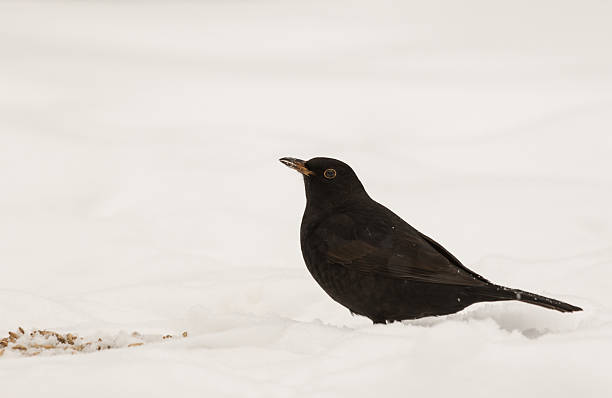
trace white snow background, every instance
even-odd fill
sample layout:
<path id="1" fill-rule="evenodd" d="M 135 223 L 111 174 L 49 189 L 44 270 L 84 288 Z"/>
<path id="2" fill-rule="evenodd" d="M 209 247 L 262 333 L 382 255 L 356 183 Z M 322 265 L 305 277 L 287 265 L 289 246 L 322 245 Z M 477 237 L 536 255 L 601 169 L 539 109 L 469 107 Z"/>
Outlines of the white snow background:
<path id="1" fill-rule="evenodd" d="M 118 336 L 136 331 L 147 334 L 189 333 L 189 338 L 85 354 L 26 358 L 5 354 L 0 360 L 0 394 L 4 397 L 326 397 L 392 396 L 546 397 L 611 397 L 612 309 L 612 6 L 610 1 L 331 1 L 83 2 L 0 2 L 0 336 L 20 326 L 91 335 Z M 479 304 L 451 316 L 375 326 L 366 318 L 356 317 L 326 296 L 307 272 L 299 249 L 299 226 L 305 202 L 301 177 L 276 161 L 281 156 L 333 156 L 352 164 L 371 196 L 444 245 L 473 270 L 498 283 L 555 297 L 585 308 L 583 313 L 563 314 L 520 303 Z"/>

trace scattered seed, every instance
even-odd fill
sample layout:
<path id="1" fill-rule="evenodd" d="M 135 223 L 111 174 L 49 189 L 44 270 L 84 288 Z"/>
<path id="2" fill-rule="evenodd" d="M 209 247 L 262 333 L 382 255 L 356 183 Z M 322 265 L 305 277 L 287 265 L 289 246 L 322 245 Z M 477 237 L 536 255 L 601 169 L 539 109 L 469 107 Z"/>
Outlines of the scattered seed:
<path id="1" fill-rule="evenodd" d="M 18 332 L 8 331 L 8 337 L 0 338 L 0 355 L 1 357 L 8 348 L 16 351 L 20 351 L 23 356 L 35 356 L 40 354 L 45 350 L 50 350 L 54 352 L 63 352 L 72 354 L 94 350 L 100 351 L 109 349 L 118 348 L 110 345 L 108 340 L 102 338 L 97 338 L 97 343 L 89 341 L 84 341 L 84 339 L 75 334 L 70 333 L 62 334 L 54 331 L 46 330 L 32 330 L 26 333 L 23 327 L 18 327 Z M 27 335 L 31 338 L 39 336 L 43 337 L 42 341 L 35 342 L 29 339 L 26 343 L 22 337 Z M 144 341 L 136 342 L 128 344 L 127 347 L 135 347 L 145 345 Z M 142 340 L 144 336 L 135 330 L 131 335 Z M 169 339 L 178 337 L 168 334 L 162 337 L 164 339 Z M 187 337 L 189 332 L 185 331 L 181 333 L 182 337 Z"/>

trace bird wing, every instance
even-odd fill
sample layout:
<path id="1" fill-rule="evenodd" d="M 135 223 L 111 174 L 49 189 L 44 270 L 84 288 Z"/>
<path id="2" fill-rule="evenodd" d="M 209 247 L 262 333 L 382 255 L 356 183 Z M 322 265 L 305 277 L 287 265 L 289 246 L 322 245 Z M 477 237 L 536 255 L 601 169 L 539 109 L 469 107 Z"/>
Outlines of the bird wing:
<path id="1" fill-rule="evenodd" d="M 355 268 L 362 272 L 374 273 L 389 277 L 424 282 L 468 286 L 481 286 L 489 284 L 486 279 L 465 267 L 462 263 L 439 244 L 432 239 L 419 232 L 383 206 L 384 211 L 371 211 L 357 212 L 353 210 L 348 214 L 337 214 L 327 218 L 317 228 L 325 238 L 324 245 L 329 262 Z"/>

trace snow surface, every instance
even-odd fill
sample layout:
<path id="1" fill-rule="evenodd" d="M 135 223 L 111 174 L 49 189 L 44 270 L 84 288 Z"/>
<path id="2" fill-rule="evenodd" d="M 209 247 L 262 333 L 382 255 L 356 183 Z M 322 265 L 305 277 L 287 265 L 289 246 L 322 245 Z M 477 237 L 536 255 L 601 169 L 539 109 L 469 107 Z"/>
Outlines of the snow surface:
<path id="1" fill-rule="evenodd" d="M 84 354 L 24 358 L 13 354 L 0 357 L 0 392 L 5 397 L 209 397 L 232 396 L 273 397 L 399 396 L 540 397 L 612 397 L 609 358 L 612 353 L 612 55 L 612 5 L 607 1 L 333 1 L 81 2 L 0 2 L 0 336 L 20 326 L 90 336 L 189 334 L 187 338 Z M 471 268 L 498 283 L 552 296 L 585 308 L 583 313 L 563 314 L 520 303 L 480 304 L 451 316 L 375 326 L 334 303 L 321 291 L 304 267 L 299 248 L 299 225 L 305 201 L 301 178 L 276 160 L 283 155 L 307 158 L 319 155 L 341 158 L 353 166 L 371 195 L 447 247 Z"/>

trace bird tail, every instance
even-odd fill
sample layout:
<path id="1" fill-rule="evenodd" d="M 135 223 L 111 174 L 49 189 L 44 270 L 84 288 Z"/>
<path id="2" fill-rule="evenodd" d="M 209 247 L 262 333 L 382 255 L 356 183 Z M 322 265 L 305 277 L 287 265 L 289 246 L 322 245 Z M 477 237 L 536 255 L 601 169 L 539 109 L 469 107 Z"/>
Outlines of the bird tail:
<path id="1" fill-rule="evenodd" d="M 528 292 L 517 289 L 513 289 L 497 285 L 489 285 L 486 290 L 479 292 L 483 301 L 496 301 L 515 300 L 562 312 L 571 312 L 582 311 L 582 308 L 554 299 Z"/>

